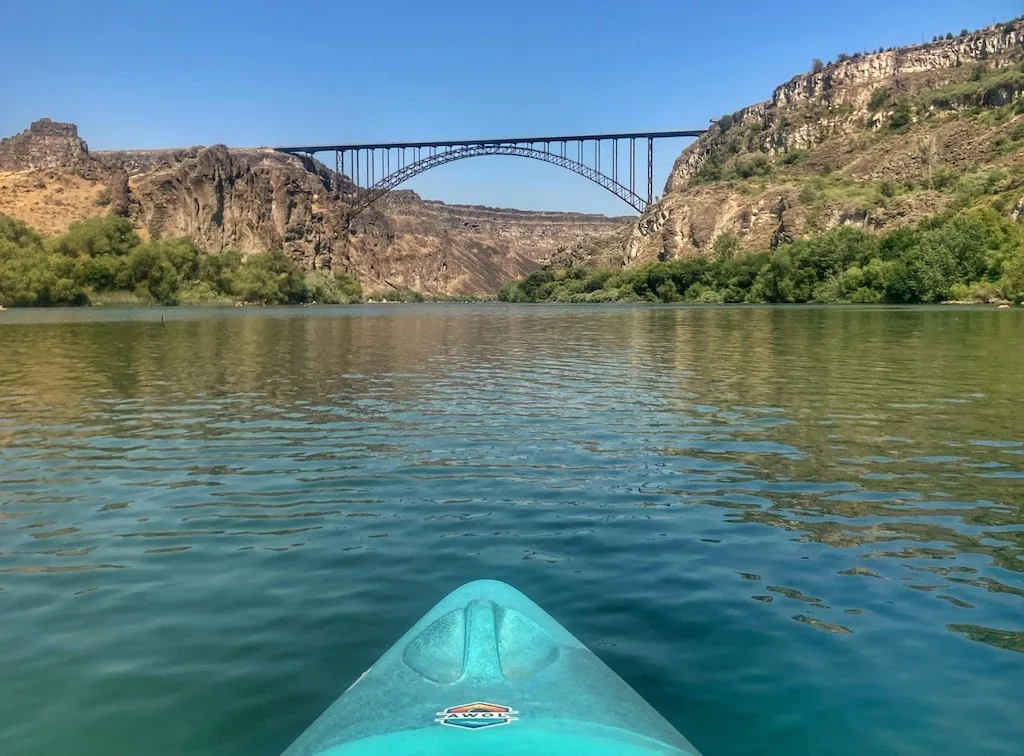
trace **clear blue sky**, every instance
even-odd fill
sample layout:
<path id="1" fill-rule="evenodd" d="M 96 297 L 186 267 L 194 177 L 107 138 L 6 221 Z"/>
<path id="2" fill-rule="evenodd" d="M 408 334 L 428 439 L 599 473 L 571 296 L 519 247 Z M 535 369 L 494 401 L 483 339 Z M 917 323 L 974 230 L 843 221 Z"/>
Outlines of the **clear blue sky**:
<path id="1" fill-rule="evenodd" d="M 480 0 L 267 1 L 167 0 L 5 0 L 2 14 L 0 136 L 16 133 L 41 116 L 75 122 L 92 149 L 157 147 L 223 143 L 239 146 L 513 136 L 531 134 L 701 128 L 712 118 L 767 98 L 776 85 L 809 68 L 812 58 L 915 42 L 949 31 L 979 27 L 1024 13 L 1023 0 L 860 0 L 851 4 L 820 0 L 701 2 L 678 0 L 527 0 L 515 3 Z M 518 158 L 492 157 L 465 161 L 430 171 L 408 184 L 427 198 L 521 208 L 628 213 L 630 208 L 588 181 L 556 167 Z M 660 191 L 674 158 L 686 143 L 659 143 L 655 191 Z"/>

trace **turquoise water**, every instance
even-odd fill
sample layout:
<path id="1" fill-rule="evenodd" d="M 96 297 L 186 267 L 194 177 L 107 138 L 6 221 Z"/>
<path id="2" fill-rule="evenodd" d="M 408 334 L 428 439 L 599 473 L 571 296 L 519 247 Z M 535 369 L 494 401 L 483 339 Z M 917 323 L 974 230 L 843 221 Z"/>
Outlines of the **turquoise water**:
<path id="1" fill-rule="evenodd" d="M 1019 754 L 1024 726 L 1024 312 L 964 309 L 367 306 L 349 309 L 9 311 L 0 315 L 0 749 L 9 754 L 276 755 L 433 603 L 461 582 L 483 576 L 507 580 L 526 592 L 600 655 L 708 756 L 719 754 Z"/>

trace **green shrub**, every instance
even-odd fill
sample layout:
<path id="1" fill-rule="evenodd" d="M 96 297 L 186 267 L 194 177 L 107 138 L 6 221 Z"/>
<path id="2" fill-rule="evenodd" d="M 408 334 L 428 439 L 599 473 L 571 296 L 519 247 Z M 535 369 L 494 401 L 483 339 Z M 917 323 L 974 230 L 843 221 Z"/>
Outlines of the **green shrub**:
<path id="1" fill-rule="evenodd" d="M 199 279 L 209 283 L 218 294 L 230 295 L 232 291 L 232 277 L 242 264 L 242 255 L 238 252 L 230 251 L 225 253 L 204 255 L 199 260 Z"/>
<path id="2" fill-rule="evenodd" d="M 1024 302 L 1024 248 L 1020 248 L 1016 254 L 1007 255 L 1001 265 L 1001 277 L 999 283 L 999 287 L 1003 296 L 1018 303 Z"/>
<path id="3" fill-rule="evenodd" d="M 308 293 L 303 274 L 297 265 L 280 251 L 251 254 L 236 270 L 231 278 L 230 285 L 231 293 L 241 300 L 269 304 L 299 303 L 307 299 Z"/>
<path id="4" fill-rule="evenodd" d="M 724 173 L 720 162 L 713 158 L 709 158 L 703 163 L 694 176 L 694 183 L 710 183 L 722 179 Z"/>
<path id="5" fill-rule="evenodd" d="M 911 121 L 911 114 L 909 106 L 905 104 L 901 104 L 895 108 L 889 119 L 889 128 L 894 131 L 903 131 L 908 127 Z"/>
<path id="6" fill-rule="evenodd" d="M 179 290 L 177 299 L 180 304 L 188 304 L 192 305 L 207 304 L 215 302 L 228 303 L 232 300 L 216 290 L 214 286 L 205 281 L 192 281 L 185 285 Z"/>
<path id="7" fill-rule="evenodd" d="M 42 237 L 22 221 L 0 213 L 0 242 L 7 242 L 17 247 L 24 247 L 41 248 Z"/>
<path id="8" fill-rule="evenodd" d="M 996 193 L 999 187 L 1007 178 L 1007 173 L 998 170 L 994 171 L 981 170 L 961 175 L 953 186 L 953 191 L 961 205 L 966 206 L 978 198 Z"/>
<path id="9" fill-rule="evenodd" d="M 809 150 L 800 148 L 786 151 L 782 158 L 782 162 L 786 165 L 793 165 L 804 162 L 809 158 L 810 154 Z"/>
<path id="10" fill-rule="evenodd" d="M 722 303 L 724 299 L 723 295 L 713 288 L 702 283 L 698 282 L 688 287 L 683 296 L 683 300 L 694 303 L 712 304 L 717 303 Z"/>
<path id="11" fill-rule="evenodd" d="M 713 245 L 714 258 L 721 261 L 731 259 L 737 255 L 740 251 L 740 241 L 738 236 L 734 233 L 726 232 L 717 236 Z"/>
<path id="12" fill-rule="evenodd" d="M 873 91 L 868 104 L 869 110 L 872 112 L 876 111 L 883 107 L 887 102 L 891 92 L 885 88 L 881 88 Z"/>
<path id="13" fill-rule="evenodd" d="M 318 271 L 307 277 L 307 286 L 309 290 L 309 298 L 315 302 L 325 304 L 348 304 L 360 302 L 363 296 L 362 286 L 357 278 L 342 272 Z"/>
<path id="14" fill-rule="evenodd" d="M 422 303 L 427 301 L 427 297 L 423 293 L 409 289 L 402 289 L 400 290 L 393 290 L 385 294 L 383 298 L 390 302 L 413 303 Z M 560 297 L 555 297 L 553 301 L 568 301 L 568 299 Z"/>
<path id="15" fill-rule="evenodd" d="M 127 218 L 113 217 L 89 218 L 71 224 L 67 232 L 51 242 L 53 250 L 59 254 L 76 257 L 105 255 L 124 256 L 140 244 L 140 240 Z"/>
<path id="16" fill-rule="evenodd" d="M 725 115 L 719 119 L 718 124 L 720 130 L 723 134 L 729 131 L 733 125 L 734 120 L 732 115 Z"/>
<path id="17" fill-rule="evenodd" d="M 108 254 L 105 254 L 89 258 L 82 264 L 82 282 L 88 288 L 94 291 L 112 291 L 117 289 L 119 280 L 123 278 L 126 261 L 126 257 L 120 257 Z"/>
<path id="18" fill-rule="evenodd" d="M 809 184 L 805 184 L 802 188 L 798 196 L 798 201 L 803 205 L 810 205 L 816 202 L 820 196 L 820 192 Z"/>
<path id="19" fill-rule="evenodd" d="M 814 58 L 811 67 L 812 73 L 817 74 L 821 73 L 824 70 L 825 66 L 821 59 L 817 58 Z"/>
<path id="20" fill-rule="evenodd" d="M 137 247 L 128 255 L 123 266 L 118 274 L 117 284 L 119 289 L 136 291 L 140 296 L 151 298 L 154 302 L 164 305 L 176 304 L 178 292 L 182 283 L 181 276 L 165 247 L 158 242 Z"/>
<path id="21" fill-rule="evenodd" d="M 989 281 L 976 281 L 969 284 L 968 289 L 967 299 L 972 302 L 986 304 L 997 303 L 1005 299 L 1000 288 L 996 283 Z"/>
<path id="22" fill-rule="evenodd" d="M 761 154 L 753 156 L 746 160 L 738 160 L 733 167 L 731 173 L 738 178 L 746 179 L 758 176 L 769 176 L 772 172 L 772 166 L 767 156 Z"/>
<path id="23" fill-rule="evenodd" d="M 959 180 L 961 174 L 954 169 L 947 167 L 940 167 L 934 171 L 931 183 L 932 188 L 940 191 L 949 189 L 955 186 Z"/>

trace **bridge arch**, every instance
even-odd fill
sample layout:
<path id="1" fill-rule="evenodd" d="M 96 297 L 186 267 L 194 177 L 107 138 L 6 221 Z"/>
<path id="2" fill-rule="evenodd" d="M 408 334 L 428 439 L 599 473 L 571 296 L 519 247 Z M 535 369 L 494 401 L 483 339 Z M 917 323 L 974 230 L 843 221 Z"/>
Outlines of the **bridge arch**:
<path id="1" fill-rule="evenodd" d="M 584 177 L 620 198 L 641 214 L 648 204 L 646 200 L 613 177 L 607 176 L 596 169 L 562 154 L 529 146 L 509 144 L 485 144 L 460 146 L 425 156 L 395 171 L 368 188 L 357 188 L 353 205 L 352 218 L 391 191 L 412 178 L 436 167 L 457 161 L 476 157 L 501 155 L 528 158 L 560 166 Z"/>

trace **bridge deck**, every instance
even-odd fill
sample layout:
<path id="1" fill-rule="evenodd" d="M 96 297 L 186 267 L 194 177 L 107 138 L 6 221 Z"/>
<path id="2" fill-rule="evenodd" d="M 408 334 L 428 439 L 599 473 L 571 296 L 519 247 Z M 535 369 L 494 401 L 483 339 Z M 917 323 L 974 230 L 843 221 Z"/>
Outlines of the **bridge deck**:
<path id="1" fill-rule="evenodd" d="M 611 140 L 682 138 L 695 138 L 704 134 L 706 130 L 666 131 L 580 135 L 542 136 L 500 139 L 454 140 L 444 140 L 417 142 L 405 142 L 277 147 L 276 150 L 287 153 L 303 153 L 309 155 L 325 151 L 339 151 L 339 152 L 412 148 L 449 148 L 463 146 L 482 146 L 554 142 L 606 141 Z"/>

